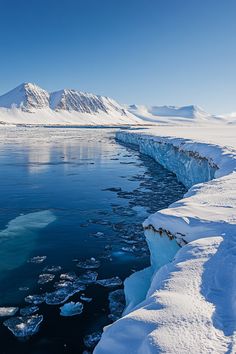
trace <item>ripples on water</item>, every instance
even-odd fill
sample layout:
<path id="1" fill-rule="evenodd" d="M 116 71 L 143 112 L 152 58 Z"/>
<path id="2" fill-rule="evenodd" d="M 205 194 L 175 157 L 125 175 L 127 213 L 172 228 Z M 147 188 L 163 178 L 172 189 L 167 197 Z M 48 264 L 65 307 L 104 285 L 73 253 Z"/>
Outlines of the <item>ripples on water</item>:
<path id="1" fill-rule="evenodd" d="M 93 257 L 101 263 L 99 268 L 89 270 L 98 273 L 98 279 L 105 279 L 117 276 L 123 280 L 132 273 L 149 265 L 149 254 L 143 235 L 141 224 L 148 214 L 164 208 L 181 197 L 185 191 L 184 187 L 178 182 L 173 174 L 163 168 L 148 157 L 140 155 L 138 151 L 117 143 L 114 139 L 114 129 L 63 129 L 41 128 L 0 128 L 1 147 L 0 152 L 0 195 L 0 306 L 17 306 L 21 308 L 27 305 L 23 298 L 31 294 L 42 294 L 55 291 L 55 283 L 60 281 L 60 273 L 75 272 L 77 276 L 84 278 L 86 270 L 78 266 L 78 262 L 84 261 Z M 53 305 L 40 304 L 38 313 L 44 316 L 39 332 L 28 340 L 23 342 L 16 339 L 6 327 L 2 325 L 4 318 L 0 319 L 1 354 L 41 354 L 82 353 L 85 348 L 83 338 L 87 335 L 100 330 L 117 317 L 109 311 L 108 298 L 115 299 L 123 297 L 119 291 L 111 295 L 110 292 L 123 287 L 109 288 L 93 283 L 86 286 L 85 290 L 70 297 L 68 301 L 81 302 L 83 306 L 82 313 L 72 317 L 60 316 L 60 305 Z M 58 266 L 54 277 L 41 277 L 41 284 L 39 275 L 52 270 L 54 266 Z M 46 256 L 44 260 L 38 262 L 36 256 Z M 81 305 L 74 308 L 81 310 Z"/>

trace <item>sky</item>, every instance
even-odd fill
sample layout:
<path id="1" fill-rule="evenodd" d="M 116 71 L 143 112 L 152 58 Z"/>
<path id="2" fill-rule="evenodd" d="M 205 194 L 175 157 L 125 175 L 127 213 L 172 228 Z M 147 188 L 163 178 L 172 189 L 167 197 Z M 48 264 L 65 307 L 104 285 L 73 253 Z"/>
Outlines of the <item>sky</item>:
<path id="1" fill-rule="evenodd" d="M 236 0 L 22 0 L 0 0 L 0 95 L 24 82 L 33 82 L 47 90 L 52 91 L 64 88 L 71 88 L 112 97 L 121 103 L 155 105 L 180 105 L 197 104 L 212 113 L 236 112 Z"/>

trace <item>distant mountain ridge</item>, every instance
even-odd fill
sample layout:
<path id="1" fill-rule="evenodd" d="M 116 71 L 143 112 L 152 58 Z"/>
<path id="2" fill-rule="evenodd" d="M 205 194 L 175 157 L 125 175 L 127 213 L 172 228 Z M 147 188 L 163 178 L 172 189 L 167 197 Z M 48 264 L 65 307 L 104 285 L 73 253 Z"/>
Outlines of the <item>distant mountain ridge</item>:
<path id="1" fill-rule="evenodd" d="M 116 101 L 106 97 L 83 92 L 71 89 L 65 89 L 50 93 L 36 85 L 31 83 L 23 83 L 7 93 L 1 96 L 0 97 L 0 107 L 9 108 L 18 108 L 25 112 L 34 112 L 39 109 L 49 108 L 56 111 L 63 110 L 91 114 L 101 112 L 108 114 L 112 111 L 115 111 L 121 115 L 127 115 L 127 113 L 123 107 L 119 105 Z"/>
<path id="2" fill-rule="evenodd" d="M 202 108 L 196 105 L 191 105 L 179 107 L 175 106 L 153 106 L 135 105 L 127 106 L 127 110 L 141 119 L 152 122 L 160 122 L 160 118 L 163 122 L 169 117 L 173 117 L 175 120 L 180 119 L 186 119 L 190 120 L 195 119 L 202 120 L 211 117 L 211 115 L 203 110 Z"/>

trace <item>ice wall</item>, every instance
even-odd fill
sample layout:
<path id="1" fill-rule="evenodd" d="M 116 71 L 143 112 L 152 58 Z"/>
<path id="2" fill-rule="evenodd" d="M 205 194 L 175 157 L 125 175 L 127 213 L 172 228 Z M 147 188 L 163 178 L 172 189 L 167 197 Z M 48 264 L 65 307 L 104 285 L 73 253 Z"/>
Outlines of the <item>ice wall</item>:
<path id="1" fill-rule="evenodd" d="M 214 178 L 215 173 L 217 169 L 217 166 L 206 158 L 194 152 L 181 149 L 181 145 L 177 146 L 161 138 L 158 140 L 147 135 L 142 135 L 123 132 L 121 131 L 116 134 L 117 139 L 127 144 L 133 144 L 138 146 L 140 152 L 149 156 L 166 168 L 176 174 L 178 180 L 184 184 L 188 188 L 199 183 L 208 181 Z"/>
<path id="2" fill-rule="evenodd" d="M 139 148 L 140 152 L 149 156 L 169 170 L 175 173 L 179 181 L 189 188 L 195 184 L 208 181 L 214 178 L 214 175 L 217 168 L 214 164 L 209 162 L 206 158 L 201 157 L 197 154 L 190 151 L 182 150 L 172 144 L 162 140 L 158 141 L 150 136 L 143 136 L 138 134 L 134 134 L 120 131 L 116 133 L 116 138 L 123 143 L 134 145 Z M 145 232 L 146 240 L 149 246 L 150 254 L 151 267 L 135 273 L 126 279 L 124 285 L 126 301 L 126 307 L 124 314 L 128 313 L 132 310 L 145 299 L 152 280 L 153 276 L 160 267 L 172 261 L 182 242 L 178 243 L 176 239 L 167 234 L 165 230 L 155 230 L 152 228 L 146 228 Z"/>
<path id="3" fill-rule="evenodd" d="M 149 216 L 143 224 L 148 244 L 151 251 L 151 267 L 134 274 L 125 281 L 125 287 L 127 306 L 124 316 L 112 325 L 105 328 L 101 340 L 95 349 L 94 354 L 149 354 L 166 353 L 170 354 L 183 353 L 207 353 L 211 354 L 236 353 L 236 310 L 235 303 L 236 283 L 235 279 L 236 269 L 235 253 L 236 245 L 235 229 L 236 221 L 236 144 L 226 144 L 226 139 L 219 143 L 213 142 L 199 142 L 198 133 L 193 140 L 174 136 L 160 137 L 157 130 L 153 135 L 147 135 L 144 131 L 124 132 L 117 133 L 117 139 L 127 144 L 135 144 L 141 152 L 153 157 L 157 161 L 175 173 L 178 178 L 189 188 L 183 199 Z"/>

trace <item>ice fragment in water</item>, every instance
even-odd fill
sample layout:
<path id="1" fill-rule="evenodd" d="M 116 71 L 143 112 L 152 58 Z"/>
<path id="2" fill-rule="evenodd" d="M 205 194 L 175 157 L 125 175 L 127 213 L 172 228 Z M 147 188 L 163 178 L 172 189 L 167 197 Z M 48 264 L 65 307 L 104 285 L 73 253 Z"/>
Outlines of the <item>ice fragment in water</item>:
<path id="1" fill-rule="evenodd" d="M 19 287 L 19 291 L 28 291 L 29 289 L 29 287 Z"/>
<path id="2" fill-rule="evenodd" d="M 94 271 L 87 271 L 86 273 L 79 276 L 79 281 L 84 284 L 90 284 L 96 282 L 98 275 L 98 273 Z"/>
<path id="3" fill-rule="evenodd" d="M 28 263 L 32 263 L 39 264 L 45 261 L 47 257 L 48 256 L 35 256 L 28 260 Z"/>
<path id="4" fill-rule="evenodd" d="M 110 314 L 109 317 L 112 321 L 115 321 L 121 317 L 125 307 L 125 298 L 124 291 L 123 289 L 120 289 L 110 292 L 108 297 L 109 303 Z"/>
<path id="5" fill-rule="evenodd" d="M 38 285 L 39 284 L 45 284 L 50 282 L 54 279 L 55 275 L 54 274 L 46 273 L 44 274 L 39 275 Z"/>
<path id="6" fill-rule="evenodd" d="M 20 308 L 16 307 L 0 307 L 0 317 L 14 316 L 18 310 Z"/>
<path id="7" fill-rule="evenodd" d="M 122 285 L 122 281 L 117 275 L 116 277 L 108 278 L 110 279 L 105 279 L 97 280 L 97 282 L 98 284 L 103 286 L 106 287 L 113 287 L 120 286 Z"/>
<path id="8" fill-rule="evenodd" d="M 80 297 L 80 299 L 86 302 L 91 302 L 92 300 L 92 298 L 87 297 L 82 294 Z"/>
<path id="9" fill-rule="evenodd" d="M 80 302 L 74 303 L 76 302 L 71 301 L 71 302 L 65 304 L 61 307 L 60 308 L 61 312 L 60 313 L 61 316 L 74 316 L 82 313 L 83 309 L 83 304 Z"/>
<path id="10" fill-rule="evenodd" d="M 91 347 L 91 349 L 95 347 L 95 346 L 99 341 L 101 337 L 102 333 L 101 331 L 97 331 L 85 336 L 84 339 L 84 343 L 86 347 L 90 349 Z"/>
<path id="11" fill-rule="evenodd" d="M 37 306 L 27 306 L 27 307 L 20 309 L 20 314 L 23 316 L 29 316 L 33 314 L 39 310 L 39 307 Z"/>
<path id="12" fill-rule="evenodd" d="M 79 291 L 85 290 L 85 288 L 83 284 L 79 284 L 70 282 L 67 281 L 65 285 L 60 287 L 55 291 L 50 293 L 47 293 L 45 296 L 45 300 L 48 305 L 56 305 L 61 304 L 65 302 L 72 296 L 76 293 L 81 292 Z"/>
<path id="13" fill-rule="evenodd" d="M 35 304 L 33 305 L 37 305 L 43 303 L 45 299 L 44 296 L 45 295 L 27 295 L 29 296 L 25 297 L 25 302 Z"/>
<path id="14" fill-rule="evenodd" d="M 100 261 L 95 259 L 95 257 L 94 259 L 93 257 L 85 261 L 82 261 L 77 263 L 77 267 L 84 269 L 96 269 L 100 267 L 101 263 Z"/>
<path id="15" fill-rule="evenodd" d="M 55 273 L 61 271 L 62 267 L 60 266 L 55 266 L 51 265 L 53 266 L 48 266 L 43 269 L 43 271 L 51 273 Z"/>
<path id="16" fill-rule="evenodd" d="M 38 331 L 40 323 L 44 320 L 42 315 L 34 315 L 32 316 L 13 317 L 3 322 L 4 325 L 17 337 L 26 337 L 30 336 L 34 334 Z"/>
<path id="17" fill-rule="evenodd" d="M 64 273 L 60 275 L 60 279 L 65 280 L 73 281 L 79 278 L 77 276 L 74 272 L 70 272 L 68 273 Z"/>

